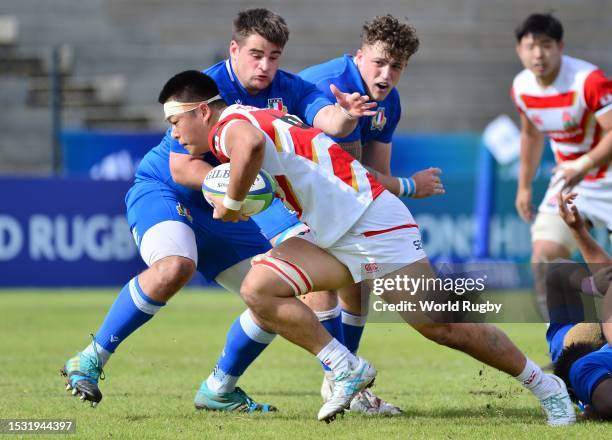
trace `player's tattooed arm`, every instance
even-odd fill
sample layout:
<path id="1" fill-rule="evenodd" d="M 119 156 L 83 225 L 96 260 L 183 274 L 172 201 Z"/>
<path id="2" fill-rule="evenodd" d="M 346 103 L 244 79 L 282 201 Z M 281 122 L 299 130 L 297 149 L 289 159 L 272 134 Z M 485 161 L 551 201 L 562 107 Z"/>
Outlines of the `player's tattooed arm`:
<path id="1" fill-rule="evenodd" d="M 519 180 L 515 204 L 517 210 L 521 218 L 527 222 L 531 222 L 534 217 L 535 208 L 532 202 L 532 182 L 539 165 L 544 148 L 544 136 L 526 116 L 520 113 L 521 124 L 520 147 L 520 161 Z"/>
<path id="2" fill-rule="evenodd" d="M 179 184 L 195 190 L 200 191 L 205 177 L 209 171 L 214 167 L 205 161 L 200 157 L 193 156 L 186 154 L 170 152 L 169 164 L 172 177 L 175 182 Z"/>

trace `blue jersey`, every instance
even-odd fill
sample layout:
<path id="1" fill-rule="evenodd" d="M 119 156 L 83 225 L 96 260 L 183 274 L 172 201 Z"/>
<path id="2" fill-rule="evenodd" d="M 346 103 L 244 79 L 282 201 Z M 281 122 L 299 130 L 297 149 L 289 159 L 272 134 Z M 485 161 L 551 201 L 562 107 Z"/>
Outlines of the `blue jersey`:
<path id="1" fill-rule="evenodd" d="M 299 73 L 300 77 L 314 84 L 332 100 L 336 100 L 330 89 L 330 84 L 334 84 L 340 91 L 347 93 L 359 92 L 362 96 L 367 94 L 361 75 L 351 55 L 343 56 L 308 68 Z M 370 141 L 378 141 L 384 143 L 391 143 L 393 134 L 401 117 L 401 108 L 399 94 L 394 87 L 384 100 L 377 103 L 376 115 L 371 117 L 361 117 L 357 126 L 353 132 L 344 138 L 333 138 L 338 142 L 349 142 L 360 140 L 363 147 Z"/>
<path id="2" fill-rule="evenodd" d="M 595 388 L 603 379 L 612 378 L 612 348 L 607 344 L 600 349 L 590 353 L 575 361 L 571 367 L 569 377 L 570 385 L 579 401 L 585 404 L 591 404 L 592 393 Z M 563 348 L 563 340 L 567 332 L 576 324 L 569 324 L 551 323 L 546 335 L 551 355 L 553 362 L 556 362 Z"/>
<path id="3" fill-rule="evenodd" d="M 305 81 L 297 76 L 282 70 L 278 70 L 270 86 L 255 96 L 250 95 L 235 77 L 230 62 L 226 60 L 218 63 L 203 71 L 214 79 L 224 100 L 229 104 L 240 103 L 262 108 L 274 108 L 283 109 L 292 114 L 296 115 L 308 124 L 312 124 L 315 116 L 322 108 L 333 103 L 312 84 Z M 154 180 L 163 182 L 170 186 L 187 201 L 204 202 L 201 193 L 174 183 L 171 176 L 169 166 L 169 152 L 188 154 L 181 144 L 170 136 L 172 130 L 168 129 L 162 141 L 148 153 L 144 157 L 139 166 L 136 173 L 136 180 Z"/>
<path id="4" fill-rule="evenodd" d="M 284 110 L 299 117 L 308 124 L 312 124 L 315 116 L 322 108 L 332 103 L 316 86 L 288 72 L 278 70 L 271 84 L 255 96 L 249 94 L 237 79 L 228 60 L 218 63 L 203 71 L 214 79 L 225 102 L 229 104 L 240 103 L 257 107 Z M 181 201 L 189 206 L 198 206 L 200 210 L 213 212 L 205 201 L 201 193 L 175 183 L 172 178 L 169 166 L 170 152 L 189 154 L 172 136 L 169 128 L 160 143 L 145 155 L 136 171 L 135 182 L 161 182 L 171 188 Z M 272 209 L 267 210 L 253 218 L 265 236 L 270 239 L 297 222 L 297 217 L 283 208 L 280 200 L 275 200 Z M 212 164 L 217 165 L 216 159 L 209 160 L 205 157 L 203 158 Z"/>

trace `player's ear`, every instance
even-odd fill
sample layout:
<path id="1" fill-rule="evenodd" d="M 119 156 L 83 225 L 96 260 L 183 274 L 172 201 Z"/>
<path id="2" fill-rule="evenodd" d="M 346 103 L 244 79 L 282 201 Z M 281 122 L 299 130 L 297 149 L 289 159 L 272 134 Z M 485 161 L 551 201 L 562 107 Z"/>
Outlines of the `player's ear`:
<path id="1" fill-rule="evenodd" d="M 363 56 L 363 52 L 361 48 L 359 48 L 356 53 L 355 58 L 356 61 L 360 62 L 362 60 Z"/>
<path id="2" fill-rule="evenodd" d="M 239 50 L 239 45 L 237 41 L 233 39 L 230 41 L 229 50 L 230 55 L 232 58 L 236 56 Z"/>
<path id="3" fill-rule="evenodd" d="M 211 118 L 212 110 L 209 105 L 204 102 L 203 102 L 199 104 L 198 108 L 200 111 L 202 116 L 201 116 L 204 123 L 208 122 Z"/>

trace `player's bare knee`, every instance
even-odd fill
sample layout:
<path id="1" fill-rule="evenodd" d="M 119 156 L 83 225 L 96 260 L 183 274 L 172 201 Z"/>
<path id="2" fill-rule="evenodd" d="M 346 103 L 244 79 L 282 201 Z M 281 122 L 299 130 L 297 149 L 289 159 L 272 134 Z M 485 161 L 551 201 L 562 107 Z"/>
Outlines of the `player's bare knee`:
<path id="1" fill-rule="evenodd" d="M 247 276 L 243 282 L 240 289 L 240 295 L 248 307 L 257 315 L 261 316 L 262 314 L 266 314 L 266 311 L 269 305 L 270 296 L 274 293 L 271 288 L 266 288 L 263 283 L 251 277 Z"/>
<path id="2" fill-rule="evenodd" d="M 170 296 L 184 286 L 191 278 L 195 272 L 196 266 L 194 261 L 185 257 L 175 256 L 169 256 L 158 261 L 150 268 L 155 271 L 157 284 L 160 290 L 170 293 Z"/>

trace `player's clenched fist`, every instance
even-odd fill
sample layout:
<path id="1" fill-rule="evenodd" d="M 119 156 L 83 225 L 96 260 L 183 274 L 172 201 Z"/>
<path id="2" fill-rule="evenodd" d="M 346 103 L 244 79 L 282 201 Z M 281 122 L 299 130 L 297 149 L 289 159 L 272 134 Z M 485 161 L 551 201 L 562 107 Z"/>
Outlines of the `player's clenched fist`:
<path id="1" fill-rule="evenodd" d="M 225 222 L 231 222 L 235 223 L 239 221 L 246 221 L 250 218 L 241 213 L 241 211 L 237 210 L 233 210 L 229 209 L 222 205 L 216 205 L 213 212 L 213 218 L 221 220 Z"/>

